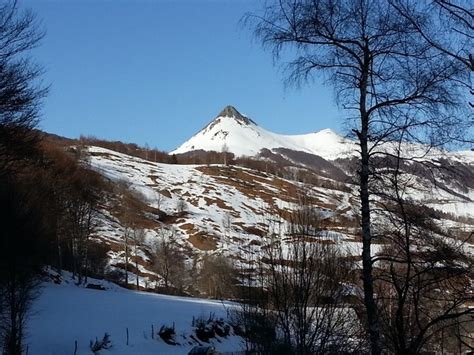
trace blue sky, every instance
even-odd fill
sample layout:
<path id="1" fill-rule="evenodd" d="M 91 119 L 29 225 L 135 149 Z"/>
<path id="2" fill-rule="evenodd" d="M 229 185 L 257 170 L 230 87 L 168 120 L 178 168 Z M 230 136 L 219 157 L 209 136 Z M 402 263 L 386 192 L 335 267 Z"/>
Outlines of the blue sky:
<path id="1" fill-rule="evenodd" d="M 250 29 L 241 27 L 239 20 L 245 12 L 257 10 L 260 2 L 254 0 L 24 0 L 19 5 L 31 8 L 42 22 L 47 32 L 41 46 L 33 51 L 33 55 L 45 68 L 44 82 L 51 84 L 50 94 L 45 103 L 40 127 L 46 131 L 70 137 L 77 137 L 81 134 L 148 145 L 164 150 L 172 150 L 208 123 L 226 104 L 231 104 L 262 126 L 275 132 L 291 134 L 311 132 L 326 128 L 340 129 L 343 116 L 334 103 L 332 89 L 317 82 L 299 89 L 285 87 L 283 83 L 284 76 L 278 66 L 274 66 L 271 53 L 265 52 L 252 36 Z"/>

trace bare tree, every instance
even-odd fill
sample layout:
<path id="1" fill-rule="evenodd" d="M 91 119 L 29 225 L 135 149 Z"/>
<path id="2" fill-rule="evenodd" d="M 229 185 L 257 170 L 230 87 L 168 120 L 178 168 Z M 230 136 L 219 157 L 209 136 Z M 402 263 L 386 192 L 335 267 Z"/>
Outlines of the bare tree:
<path id="1" fill-rule="evenodd" d="M 40 212 L 42 207 L 38 200 L 45 200 L 40 191 L 19 185 L 20 175 L 20 167 L 24 168 L 26 162 L 38 159 L 38 134 L 35 130 L 39 119 L 39 108 L 48 90 L 39 85 L 41 72 L 41 68 L 28 58 L 29 51 L 39 44 L 43 35 L 32 12 L 19 10 L 16 1 L 3 1 L 0 5 L 0 202 L 2 206 L 0 242 L 0 346 L 4 354 L 17 355 L 22 353 L 27 317 L 31 305 L 38 291 L 39 276 L 45 260 L 41 243 L 42 239 L 49 233 L 45 225 L 46 215 Z"/>
<path id="2" fill-rule="evenodd" d="M 41 68 L 28 58 L 28 52 L 39 44 L 44 34 L 32 12 L 19 9 L 16 1 L 10 0 L 0 3 L 0 173 L 5 173 L 5 169 L 15 162 L 36 156 L 36 147 L 39 137 L 35 129 L 38 122 L 41 103 L 48 90 L 39 85 L 39 79 L 42 72 Z"/>
<path id="3" fill-rule="evenodd" d="M 160 240 L 155 244 L 154 253 L 153 268 L 163 279 L 165 291 L 169 293 L 173 293 L 171 289 L 175 289 L 178 293 L 182 293 L 186 280 L 186 273 L 185 258 L 181 250 L 178 249 L 175 243 L 175 231 L 173 230 L 167 231 L 162 229 L 159 234 Z"/>
<path id="4" fill-rule="evenodd" d="M 219 255 L 215 255 L 205 254 L 201 259 L 197 281 L 199 290 L 207 296 L 216 299 L 229 299 L 233 297 L 235 286 L 237 282 L 235 269 L 229 259 Z"/>
<path id="5" fill-rule="evenodd" d="M 142 246 L 145 240 L 145 232 L 144 230 L 139 228 L 134 228 L 131 234 L 131 239 L 133 246 L 134 256 L 135 262 L 136 284 L 136 289 L 139 290 L 139 262 L 138 264 L 139 256 L 139 247 Z"/>
<path id="6" fill-rule="evenodd" d="M 223 163 L 226 167 L 228 165 L 228 161 L 229 149 L 226 143 L 224 143 L 221 149 L 221 151 L 223 158 Z"/>
<path id="7" fill-rule="evenodd" d="M 441 53 L 450 57 L 457 61 L 473 73 L 474 71 L 474 55 L 472 43 L 474 39 L 474 9 L 470 1 L 462 0 L 439 0 L 418 2 L 417 6 L 412 6 L 400 0 L 392 0 L 392 4 L 398 13 L 412 23 L 414 27 L 425 41 L 432 47 Z M 424 18 L 424 13 L 432 13 L 437 14 L 433 21 L 429 21 L 419 20 Z M 471 95 L 474 95 L 474 90 L 470 81 L 465 81 L 466 89 L 470 90 Z M 464 138 L 464 142 L 473 142 L 473 137 L 468 138 Z M 469 106 L 474 107 L 474 102 L 471 101 Z M 474 117 L 471 113 L 471 121 Z"/>
<path id="8" fill-rule="evenodd" d="M 472 257 L 466 250 L 466 244 L 474 235 L 471 231 L 462 237 L 433 219 L 433 212 L 411 200 L 409 195 L 421 188 L 418 176 L 413 175 L 412 165 L 401 159 L 394 158 L 384 161 L 385 171 L 378 183 L 379 187 L 378 196 L 382 197 L 378 204 L 381 207 L 375 229 L 387 245 L 374 259 L 378 266 L 375 279 L 375 286 L 378 296 L 377 300 L 381 323 L 384 347 L 397 354 L 417 354 L 423 351 L 439 351 L 435 346 L 437 335 L 442 335 L 444 342 L 440 351 L 456 351 L 448 343 L 455 341 L 454 334 L 448 335 L 454 329 L 461 329 L 470 322 L 474 311 L 468 305 L 472 301 L 471 284 L 474 261 Z M 401 155 L 401 139 L 396 154 Z"/>
<path id="9" fill-rule="evenodd" d="M 77 277 L 78 284 L 82 283 L 83 279 L 87 280 L 87 271 L 84 269 L 87 265 L 89 240 L 94 229 L 94 219 L 96 212 L 94 204 L 89 201 L 75 199 L 68 202 L 68 211 L 67 213 L 71 223 L 67 224 L 70 228 L 70 232 L 69 246 L 72 257 L 72 266 L 73 278 Z"/>
<path id="10" fill-rule="evenodd" d="M 264 45 L 271 48 L 277 59 L 283 50 L 291 49 L 297 58 L 288 64 L 289 82 L 301 83 L 312 78 L 313 73 L 325 74 L 330 84 L 335 87 L 338 102 L 349 114 L 349 126 L 359 142 L 358 177 L 361 221 L 364 300 L 367 316 L 367 324 L 373 355 L 382 352 L 377 307 L 374 295 L 373 266 L 371 246 L 373 237 L 371 221 L 371 188 L 373 172 L 373 160 L 376 155 L 387 152 L 386 143 L 399 137 L 402 131 L 407 133 L 403 138 L 410 142 L 429 143 L 430 147 L 441 145 L 453 139 L 461 140 L 469 124 L 467 114 L 459 112 L 463 109 L 462 94 L 469 75 L 466 66 L 448 55 L 442 53 L 423 39 L 413 22 L 398 13 L 390 1 L 360 0 L 280 0 L 267 6 L 261 15 L 251 14 L 246 17 L 246 21 L 254 25 L 256 36 L 261 39 Z M 419 20 L 426 22 L 434 20 L 425 10 Z M 412 7 L 416 7 L 416 1 L 406 1 Z M 425 155 L 426 151 L 417 154 Z"/>
<path id="11" fill-rule="evenodd" d="M 148 144 L 149 143 L 145 143 L 144 149 L 145 153 L 145 160 L 149 160 L 149 154 L 150 148 Z"/>
<path id="12" fill-rule="evenodd" d="M 130 238 L 132 231 L 131 227 L 130 227 L 126 225 L 124 228 L 123 237 L 123 247 L 122 245 L 124 256 L 124 281 L 126 286 L 128 286 L 128 278 L 129 280 L 128 274 L 129 270 L 130 248 Z"/>
<path id="13" fill-rule="evenodd" d="M 115 187 L 120 197 L 120 204 L 118 207 L 118 216 L 123 226 L 123 231 L 122 248 L 124 259 L 124 272 L 125 284 L 128 285 L 128 281 L 129 265 L 133 250 L 134 245 L 135 247 L 135 252 L 138 252 L 138 246 L 141 236 L 140 232 L 143 221 L 143 216 L 144 208 L 146 205 L 144 201 L 146 200 L 145 196 L 139 192 L 132 189 L 131 187 L 131 183 L 127 181 L 118 181 Z"/>
<path id="14" fill-rule="evenodd" d="M 154 200 L 156 204 L 156 208 L 159 210 L 160 209 L 162 204 L 164 200 L 164 197 L 161 193 L 157 191 L 155 194 L 155 198 Z"/>
<path id="15" fill-rule="evenodd" d="M 186 212 L 187 206 L 186 202 L 183 198 L 179 198 L 177 202 L 176 208 L 178 213 L 181 214 L 182 214 Z"/>
<path id="16" fill-rule="evenodd" d="M 345 258 L 340 249 L 331 243 L 330 239 L 320 228 L 321 222 L 318 213 L 310 207 L 303 207 L 293 213 L 291 221 L 283 227 L 271 232 L 269 244 L 265 247 L 262 261 L 256 264 L 252 281 L 245 287 L 252 289 L 253 297 L 245 297 L 245 302 L 242 308 L 243 319 L 247 326 L 266 329 L 263 333 L 265 337 L 248 335 L 254 344 L 253 348 L 261 353 L 314 354 L 337 352 L 353 352 L 361 348 L 363 334 L 354 309 L 345 304 L 345 298 L 349 293 L 349 285 L 356 285 L 354 266 L 350 260 Z M 267 322 L 262 322 L 262 317 L 266 318 Z"/>
<path id="17" fill-rule="evenodd" d="M 474 71 L 474 59 L 472 51 L 472 41 L 474 38 L 474 10 L 471 3 L 465 0 L 439 0 L 420 2 L 417 6 L 397 0 L 392 0 L 392 4 L 398 13 L 410 21 L 414 27 L 428 44 L 437 50 L 453 58 L 463 64 L 472 71 Z M 429 12 L 433 12 L 437 14 L 437 21 L 428 22 L 423 19 L 424 15 Z M 445 35 L 449 32 L 449 36 Z"/>
<path id="18" fill-rule="evenodd" d="M 386 233 L 387 238 L 393 239 L 391 245 L 383 250 L 380 256 L 386 261 L 377 269 L 375 287 L 377 292 L 384 347 L 396 354 L 418 354 L 424 351 L 433 351 L 454 352 L 452 344 L 458 342 L 453 330 L 471 324 L 474 311 L 467 305 L 472 301 L 471 288 L 473 261 L 463 250 L 462 244 L 427 232 L 424 227 L 420 230 L 410 222 L 410 235 L 408 239 L 401 231 L 396 229 Z M 436 344 L 438 336 L 442 336 L 444 342 L 443 349 L 436 348 Z"/>

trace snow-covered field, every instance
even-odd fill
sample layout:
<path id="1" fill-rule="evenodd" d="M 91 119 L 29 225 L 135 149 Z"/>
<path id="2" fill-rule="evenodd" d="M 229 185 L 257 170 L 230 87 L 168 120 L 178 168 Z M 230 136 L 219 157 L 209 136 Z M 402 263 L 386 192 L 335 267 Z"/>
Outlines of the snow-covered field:
<path id="1" fill-rule="evenodd" d="M 138 354 L 143 355 L 154 354 L 187 354 L 197 343 L 189 337 L 193 334 L 192 317 L 208 319 L 211 312 L 217 318 L 227 318 L 227 311 L 232 305 L 210 300 L 162 295 L 130 291 L 116 286 L 104 291 L 77 287 L 72 283 L 59 285 L 51 283 L 43 283 L 41 296 L 34 304 L 33 314 L 28 326 L 27 346 L 29 355 L 55 355 L 74 354 L 75 342 L 77 340 L 77 355 L 92 354 L 88 343 L 96 338 L 101 339 L 106 332 L 110 335 L 113 347 L 109 350 L 102 350 L 100 354 Z M 242 339 L 234 334 L 226 338 L 216 338 L 213 345 L 220 351 L 237 351 L 242 349 Z M 157 334 L 152 340 L 151 334 L 152 324 L 156 334 L 162 325 L 174 326 L 176 330 L 176 341 L 182 344 L 174 346 L 166 344 Z M 129 346 L 126 345 L 126 327 L 129 331 Z"/>

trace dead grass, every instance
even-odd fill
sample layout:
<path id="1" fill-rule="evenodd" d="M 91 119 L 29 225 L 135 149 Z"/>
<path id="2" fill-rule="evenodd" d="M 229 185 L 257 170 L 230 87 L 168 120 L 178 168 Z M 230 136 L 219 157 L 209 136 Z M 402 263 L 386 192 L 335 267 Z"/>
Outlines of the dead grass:
<path id="1" fill-rule="evenodd" d="M 255 171 L 250 171 L 235 167 L 209 166 L 196 167 L 196 169 L 207 175 L 212 176 L 215 180 L 224 185 L 232 186 L 245 196 L 252 200 L 261 200 L 271 207 L 271 213 L 277 214 L 286 219 L 290 216 L 288 212 L 278 207 L 275 201 L 276 196 L 281 200 L 290 203 L 298 203 L 299 196 L 307 196 L 299 188 L 296 184 L 278 177 Z M 310 203 L 319 207 L 331 210 L 337 209 L 335 205 L 312 196 Z M 259 215 L 262 212 L 254 207 L 244 203 L 244 206 Z M 205 198 L 210 201 L 215 199 Z"/>
<path id="2" fill-rule="evenodd" d="M 189 236 L 188 241 L 196 248 L 203 251 L 212 251 L 217 249 L 217 246 L 216 237 L 207 235 L 203 232 L 200 232 Z"/>
<path id="3" fill-rule="evenodd" d="M 232 207 L 227 205 L 222 199 L 216 198 L 212 198 L 204 196 L 202 198 L 205 200 L 207 205 L 209 206 L 213 205 L 213 204 L 222 209 L 227 209 L 225 210 L 233 211 Z"/>

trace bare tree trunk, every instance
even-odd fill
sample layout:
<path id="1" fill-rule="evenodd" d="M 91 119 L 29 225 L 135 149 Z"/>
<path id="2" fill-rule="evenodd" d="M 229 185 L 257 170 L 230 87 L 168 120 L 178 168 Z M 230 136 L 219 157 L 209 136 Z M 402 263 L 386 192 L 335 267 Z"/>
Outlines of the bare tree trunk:
<path id="1" fill-rule="evenodd" d="M 369 186 L 370 166 L 370 159 L 368 147 L 369 116 L 367 112 L 367 104 L 368 76 L 370 64 L 369 51 L 367 43 L 364 49 L 364 63 L 361 76 L 359 89 L 360 93 L 359 107 L 361 120 L 361 130 L 358 135 L 361 151 L 360 169 L 359 173 L 360 181 L 359 181 L 361 205 L 361 221 L 363 246 L 362 251 L 364 302 L 367 313 L 367 321 L 370 339 L 372 354 L 375 355 L 381 354 L 380 333 L 379 325 L 377 317 L 377 308 L 374 297 L 373 272 L 371 245 L 372 236 L 371 231 Z"/>
<path id="2" fill-rule="evenodd" d="M 128 285 L 128 263 L 129 259 L 128 250 L 128 230 L 125 231 L 124 241 L 125 263 L 125 284 Z"/>
<path id="3" fill-rule="evenodd" d="M 137 247 L 137 241 L 135 241 L 135 249 L 134 253 L 135 255 L 135 259 L 136 277 L 136 289 L 139 290 L 139 277 L 138 264 Z"/>

